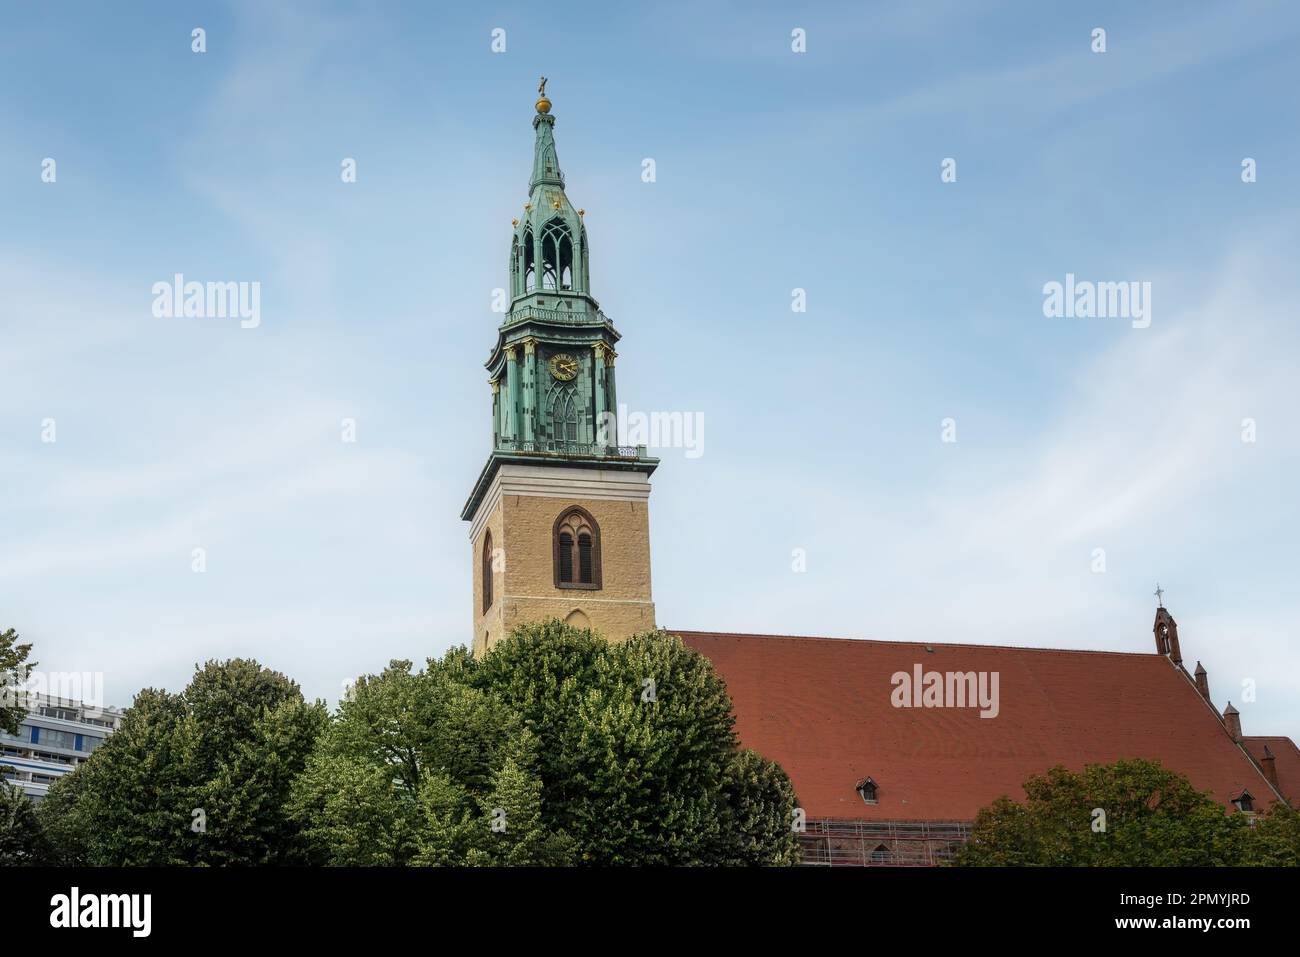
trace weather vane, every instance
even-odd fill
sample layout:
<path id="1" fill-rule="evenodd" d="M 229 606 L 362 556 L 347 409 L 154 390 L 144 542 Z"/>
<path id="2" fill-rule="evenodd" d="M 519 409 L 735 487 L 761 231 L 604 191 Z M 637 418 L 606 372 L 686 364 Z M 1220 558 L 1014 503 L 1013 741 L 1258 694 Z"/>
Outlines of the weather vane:
<path id="1" fill-rule="evenodd" d="M 1158 600 L 1158 607 L 1163 607 L 1163 603 L 1162 599 L 1164 591 L 1160 586 L 1158 582 L 1156 589 L 1154 593 Z"/>
<path id="2" fill-rule="evenodd" d="M 547 82 L 547 78 L 543 75 L 540 79 L 539 91 L 538 91 L 541 96 L 545 97 L 545 87 Z"/>

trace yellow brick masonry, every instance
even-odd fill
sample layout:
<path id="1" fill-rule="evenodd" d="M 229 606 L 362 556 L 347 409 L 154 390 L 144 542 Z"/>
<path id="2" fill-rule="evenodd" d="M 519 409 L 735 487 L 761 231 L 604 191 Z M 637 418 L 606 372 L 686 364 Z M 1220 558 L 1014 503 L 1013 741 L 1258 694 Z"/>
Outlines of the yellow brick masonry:
<path id="1" fill-rule="evenodd" d="M 534 475 L 506 475 L 494 481 L 494 491 L 485 497 L 472 524 L 474 582 L 473 593 L 474 628 L 473 651 L 478 657 L 520 623 L 555 618 L 597 631 L 616 642 L 655 627 L 651 585 L 648 508 L 649 484 L 641 476 L 629 480 L 626 473 L 566 470 L 551 470 L 543 482 Z M 602 586 L 599 590 L 555 588 L 552 537 L 556 519 L 573 505 L 581 506 L 595 518 L 600 530 Z M 492 607 L 483 611 L 483 538 L 489 529 L 498 554 L 494 573 Z M 555 472 L 578 473 L 570 483 Z"/>

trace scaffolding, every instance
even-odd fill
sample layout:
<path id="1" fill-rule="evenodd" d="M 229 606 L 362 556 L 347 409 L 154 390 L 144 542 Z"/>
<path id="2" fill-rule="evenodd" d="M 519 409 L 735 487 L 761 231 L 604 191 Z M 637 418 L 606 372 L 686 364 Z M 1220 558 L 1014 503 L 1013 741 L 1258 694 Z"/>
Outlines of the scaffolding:
<path id="1" fill-rule="evenodd" d="M 802 864 L 814 866 L 935 866 L 951 860 L 959 848 L 971 837 L 971 823 L 959 821 L 876 821 L 818 819 L 810 820 L 800 837 L 803 853 Z"/>

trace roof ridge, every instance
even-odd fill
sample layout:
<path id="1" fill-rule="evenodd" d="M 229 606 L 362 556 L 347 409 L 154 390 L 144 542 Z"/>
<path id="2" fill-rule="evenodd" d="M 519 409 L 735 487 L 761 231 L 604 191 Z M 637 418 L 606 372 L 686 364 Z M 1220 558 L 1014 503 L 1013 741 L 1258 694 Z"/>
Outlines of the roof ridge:
<path id="1" fill-rule="evenodd" d="M 663 630 L 676 635 L 763 639 L 789 641 L 825 642 L 829 641 L 884 645 L 899 645 L 923 647 L 937 645 L 953 648 L 977 648 L 981 649 L 1025 651 L 1067 654 L 1110 655 L 1156 659 L 1165 657 L 1155 652 L 1130 652 L 1101 649 L 1080 649 L 987 644 L 933 640 L 928 642 L 882 639 L 814 636 L 780 635 L 734 632 L 719 632 L 684 630 L 665 628 Z"/>
<path id="2" fill-rule="evenodd" d="M 1290 736 L 1286 735 L 1243 735 L 1243 741 L 1258 741 L 1265 742 L 1270 741 L 1285 742 L 1290 745 L 1291 749 L 1300 755 L 1300 748 Z"/>

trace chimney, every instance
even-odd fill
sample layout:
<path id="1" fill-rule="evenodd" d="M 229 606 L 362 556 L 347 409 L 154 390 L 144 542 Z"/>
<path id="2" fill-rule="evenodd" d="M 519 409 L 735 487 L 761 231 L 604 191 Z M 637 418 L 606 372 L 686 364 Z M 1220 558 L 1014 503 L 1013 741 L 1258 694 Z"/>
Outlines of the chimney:
<path id="1" fill-rule="evenodd" d="M 1241 744 L 1243 739 L 1239 714 L 1230 701 L 1227 707 L 1223 713 L 1223 718 L 1227 729 L 1234 742 Z"/>
<path id="2" fill-rule="evenodd" d="M 1195 672 L 1195 683 L 1198 690 L 1203 697 L 1208 701 L 1210 700 L 1207 672 L 1198 660 Z"/>
<path id="3" fill-rule="evenodd" d="M 1179 646 L 1176 622 L 1164 607 L 1160 606 L 1157 611 L 1153 628 L 1157 650 L 1159 654 L 1167 655 L 1174 664 L 1181 664 L 1181 652 Z"/>
<path id="4" fill-rule="evenodd" d="M 1274 756 L 1269 748 L 1265 744 L 1263 756 L 1260 760 L 1261 767 L 1266 778 L 1275 789 L 1279 787 L 1276 773 Z"/>

